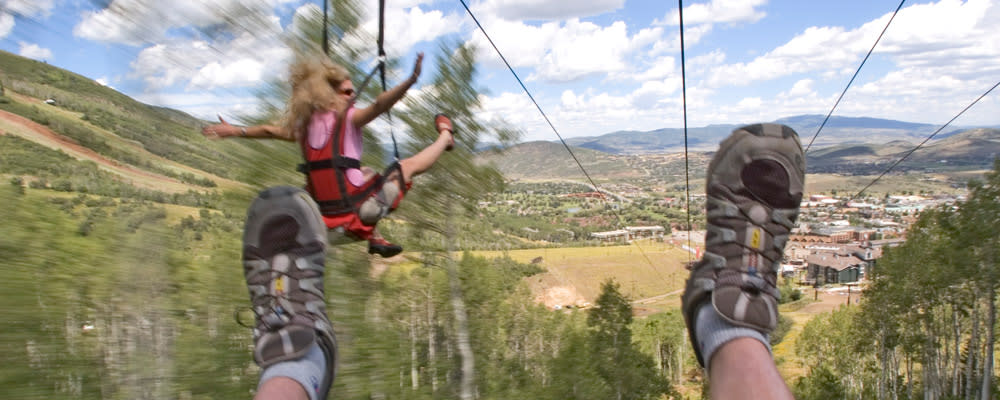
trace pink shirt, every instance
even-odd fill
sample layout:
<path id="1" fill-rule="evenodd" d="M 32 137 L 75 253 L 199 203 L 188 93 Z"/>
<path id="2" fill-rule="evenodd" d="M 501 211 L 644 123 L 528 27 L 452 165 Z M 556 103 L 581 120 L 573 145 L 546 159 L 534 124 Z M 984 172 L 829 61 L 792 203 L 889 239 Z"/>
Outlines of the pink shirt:
<path id="1" fill-rule="evenodd" d="M 332 131 L 335 127 L 336 117 L 334 111 L 327 111 L 325 112 L 317 112 L 312 115 L 308 130 L 308 144 L 313 149 L 318 150 L 327 145 L 332 136 Z M 341 155 L 346 157 L 360 160 L 362 152 L 362 139 L 361 130 L 356 127 L 352 122 L 348 122 L 345 133 Z M 346 170 L 346 176 L 351 183 L 356 186 L 360 186 L 365 183 L 362 171 L 359 169 L 354 168 Z M 352 107 L 348 109 L 346 116 L 347 121 L 352 121 L 353 114 L 355 109 Z"/>

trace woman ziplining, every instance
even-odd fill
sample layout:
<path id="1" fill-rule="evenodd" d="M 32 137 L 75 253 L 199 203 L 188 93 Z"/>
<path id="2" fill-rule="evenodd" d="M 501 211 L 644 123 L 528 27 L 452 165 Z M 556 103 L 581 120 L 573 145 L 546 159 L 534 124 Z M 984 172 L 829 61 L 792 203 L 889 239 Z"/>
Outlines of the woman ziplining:
<path id="1" fill-rule="evenodd" d="M 201 133 L 210 138 L 267 138 L 298 142 L 306 162 L 299 167 L 307 176 L 306 188 L 321 210 L 326 227 L 354 239 L 369 241 L 368 253 L 391 257 L 402 251 L 401 247 L 385 240 L 376 229 L 377 221 L 396 209 L 412 183 L 412 178 L 428 170 L 445 151 L 450 151 L 454 144 L 450 119 L 442 114 L 435 116 L 434 123 L 439 133 L 438 139 L 415 155 L 391 164 L 382 175 L 360 164 L 362 149 L 362 128 L 382 114 L 388 112 L 417 80 L 421 72 L 423 55 L 419 53 L 410 77 L 398 85 L 378 95 L 372 104 L 363 108 L 355 108 L 356 91 L 346 69 L 321 56 L 305 56 L 292 66 L 290 75 L 292 90 L 287 112 L 282 124 L 242 127 L 231 125 L 220 118 L 220 123 L 203 128 Z"/>
<path id="2" fill-rule="evenodd" d="M 299 170 L 306 174 L 306 190 L 288 186 L 271 187 L 261 192 L 253 201 L 248 211 L 243 234 L 243 267 L 255 319 L 253 332 L 254 360 L 262 369 L 255 399 L 325 399 L 335 378 L 338 349 L 331 322 L 325 311 L 324 272 L 328 241 L 336 234 L 369 241 L 369 252 L 386 257 L 398 254 L 402 249 L 382 238 L 376 231 L 377 222 L 396 208 L 412 184 L 413 177 L 427 171 L 444 152 L 452 149 L 454 142 L 451 120 L 442 114 L 435 116 L 434 123 L 439 135 L 437 139 L 414 156 L 394 162 L 382 175 L 360 165 L 362 150 L 362 127 L 392 108 L 418 80 L 424 54 L 418 53 L 411 77 L 400 84 L 378 95 L 372 104 L 363 108 L 354 107 L 357 92 L 345 68 L 334 63 L 326 56 L 304 56 L 291 66 L 290 76 L 292 92 L 282 125 L 234 126 L 220 119 L 220 123 L 203 128 L 202 133 L 209 138 L 271 138 L 297 142 L 305 159 Z"/>

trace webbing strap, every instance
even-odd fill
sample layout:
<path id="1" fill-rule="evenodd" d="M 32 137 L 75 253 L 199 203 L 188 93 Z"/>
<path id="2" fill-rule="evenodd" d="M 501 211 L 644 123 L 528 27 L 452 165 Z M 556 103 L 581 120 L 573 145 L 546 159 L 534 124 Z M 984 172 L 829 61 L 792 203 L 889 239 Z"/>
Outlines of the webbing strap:
<path id="1" fill-rule="evenodd" d="M 323 43 L 323 50 L 325 55 L 329 56 L 329 46 L 328 23 L 328 0 L 323 0 L 323 15 L 324 13 L 323 22 L 323 33 L 322 37 Z"/>
<path id="2" fill-rule="evenodd" d="M 334 168 L 360 169 L 361 165 L 359 160 L 347 157 L 337 156 L 331 159 L 325 159 L 313 161 L 306 161 L 298 165 L 297 170 L 300 172 L 307 174 L 313 170 L 329 169 Z"/>

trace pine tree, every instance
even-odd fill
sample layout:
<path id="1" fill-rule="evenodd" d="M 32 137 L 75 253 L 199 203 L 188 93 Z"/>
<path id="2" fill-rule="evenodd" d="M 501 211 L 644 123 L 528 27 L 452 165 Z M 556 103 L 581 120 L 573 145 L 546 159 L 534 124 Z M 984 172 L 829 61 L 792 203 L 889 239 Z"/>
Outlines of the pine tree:
<path id="1" fill-rule="evenodd" d="M 596 307 L 589 311 L 587 323 L 590 328 L 590 344 L 593 356 L 592 365 L 595 371 L 609 388 L 609 398 L 619 400 L 646 399 L 655 399 L 669 391 L 669 383 L 657 373 L 652 358 L 648 355 L 641 352 L 632 342 L 631 324 L 633 319 L 631 305 L 621 292 L 619 284 L 611 280 L 602 283 L 602 289 L 595 303 Z"/>

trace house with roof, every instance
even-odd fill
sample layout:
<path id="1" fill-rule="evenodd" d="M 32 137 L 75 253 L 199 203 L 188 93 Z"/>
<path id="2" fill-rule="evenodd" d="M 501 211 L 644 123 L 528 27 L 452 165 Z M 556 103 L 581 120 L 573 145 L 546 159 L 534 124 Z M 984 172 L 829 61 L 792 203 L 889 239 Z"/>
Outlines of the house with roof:
<path id="1" fill-rule="evenodd" d="M 807 271 L 807 280 L 819 284 L 829 284 L 859 282 L 864 274 L 865 261 L 853 255 L 837 252 L 824 252 L 810 255 L 806 257 Z"/>

